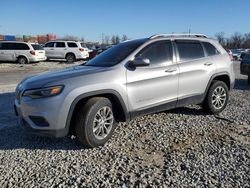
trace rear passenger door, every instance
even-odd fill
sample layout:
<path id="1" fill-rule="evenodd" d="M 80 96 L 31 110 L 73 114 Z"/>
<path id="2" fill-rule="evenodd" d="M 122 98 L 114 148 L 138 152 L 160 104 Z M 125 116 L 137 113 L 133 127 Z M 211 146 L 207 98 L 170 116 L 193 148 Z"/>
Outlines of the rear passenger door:
<path id="1" fill-rule="evenodd" d="M 190 103 L 201 102 L 201 100 L 211 77 L 213 73 L 217 69 L 215 63 L 210 61 L 210 59 L 205 52 L 203 46 L 199 41 L 191 40 L 175 40 L 176 49 L 178 54 L 177 59 L 179 67 L 179 79 L 178 102 L 177 106 L 181 106 L 184 104 Z"/>
<path id="2" fill-rule="evenodd" d="M 30 52 L 31 49 L 30 48 L 27 44 L 23 43 L 13 43 L 13 49 L 15 53 L 16 58 L 17 57 L 21 55 L 25 55 L 27 58 L 31 55 Z"/>
<path id="3" fill-rule="evenodd" d="M 55 44 L 55 48 L 54 53 L 56 54 L 54 54 L 56 58 L 63 59 L 65 58 L 66 53 L 67 49 L 65 45 L 65 42 L 56 42 Z"/>

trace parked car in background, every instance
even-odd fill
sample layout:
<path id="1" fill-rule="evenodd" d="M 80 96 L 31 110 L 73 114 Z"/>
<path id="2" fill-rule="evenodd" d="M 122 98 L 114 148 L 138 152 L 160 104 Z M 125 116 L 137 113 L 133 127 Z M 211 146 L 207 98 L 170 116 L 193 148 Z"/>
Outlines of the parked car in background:
<path id="1" fill-rule="evenodd" d="M 88 52 L 89 53 L 93 50 L 89 49 L 85 43 L 81 42 L 81 44 L 82 48 Z"/>
<path id="2" fill-rule="evenodd" d="M 0 43 L 0 61 L 10 61 L 14 62 L 16 61 L 21 64 L 26 64 L 32 62 L 37 62 L 46 60 L 45 51 L 42 46 L 38 45 L 40 44 L 22 42 L 8 41 L 3 41 L 1 42 Z"/>
<path id="3" fill-rule="evenodd" d="M 50 59 L 65 59 L 68 61 L 66 62 L 72 63 L 78 60 L 85 59 L 89 58 L 89 54 L 88 50 L 83 47 L 82 46 L 80 42 L 72 41 L 50 41 L 45 44 L 44 47 L 46 54 L 47 58 Z"/>
<path id="4" fill-rule="evenodd" d="M 235 60 L 240 60 L 241 53 L 245 50 L 239 49 L 231 49 L 234 61 Z"/>
<path id="5" fill-rule="evenodd" d="M 235 79 L 232 62 L 227 53 L 218 42 L 203 35 L 193 34 L 184 35 L 170 34 L 160 34 L 145 38 L 123 42 L 107 50 L 85 64 L 59 71 L 42 74 L 25 79 L 16 87 L 15 110 L 21 125 L 33 133 L 58 137 L 65 136 L 70 133 L 76 135 L 77 139 L 90 148 L 103 145 L 111 136 L 116 126 L 116 122 L 128 121 L 142 115 L 158 112 L 191 104 L 201 104 L 206 111 L 213 114 L 218 114 L 226 108 L 229 97 L 229 90 L 233 88 Z"/>
<path id="6" fill-rule="evenodd" d="M 245 53 L 245 54 L 241 62 L 240 69 L 241 74 L 249 76 L 248 77 L 248 84 L 250 84 L 250 53 Z"/>
<path id="7" fill-rule="evenodd" d="M 105 47 L 97 47 L 90 52 L 89 55 L 89 59 L 92 59 L 98 55 L 105 51 L 111 47 L 113 46 L 107 46 Z"/>

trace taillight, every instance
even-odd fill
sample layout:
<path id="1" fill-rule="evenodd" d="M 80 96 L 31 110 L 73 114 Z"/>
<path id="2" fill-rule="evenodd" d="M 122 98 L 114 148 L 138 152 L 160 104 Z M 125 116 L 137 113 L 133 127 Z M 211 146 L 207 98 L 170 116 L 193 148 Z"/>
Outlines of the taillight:
<path id="1" fill-rule="evenodd" d="M 30 54 L 35 55 L 35 51 L 30 51 Z"/>
<path id="2" fill-rule="evenodd" d="M 84 51 L 84 48 L 79 48 L 80 51 Z"/>

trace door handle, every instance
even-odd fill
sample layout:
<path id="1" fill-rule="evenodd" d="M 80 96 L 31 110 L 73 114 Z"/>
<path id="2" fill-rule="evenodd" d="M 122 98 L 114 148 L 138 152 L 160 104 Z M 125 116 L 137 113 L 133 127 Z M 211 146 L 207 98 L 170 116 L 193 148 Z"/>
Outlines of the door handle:
<path id="1" fill-rule="evenodd" d="M 203 64 L 206 66 L 210 66 L 214 64 L 210 62 L 209 62 Z"/>
<path id="2" fill-rule="evenodd" d="M 171 73 L 176 71 L 178 69 L 171 69 L 171 68 L 164 71 L 167 73 Z"/>
<path id="3" fill-rule="evenodd" d="M 50 50 L 54 50 L 52 47 Z"/>

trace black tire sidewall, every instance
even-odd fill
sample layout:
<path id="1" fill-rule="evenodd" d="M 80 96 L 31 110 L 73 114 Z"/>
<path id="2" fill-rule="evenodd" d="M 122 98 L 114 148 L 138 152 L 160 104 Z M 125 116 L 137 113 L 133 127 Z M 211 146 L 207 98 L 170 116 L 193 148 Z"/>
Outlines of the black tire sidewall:
<path id="1" fill-rule="evenodd" d="M 26 57 L 18 57 L 18 63 L 21 64 L 27 64 L 28 62 L 28 61 Z M 24 59 L 24 63 L 19 62 L 21 61 L 19 60 Z"/>
<path id="2" fill-rule="evenodd" d="M 106 106 L 110 107 L 112 111 L 113 111 L 111 102 L 108 99 L 104 98 L 97 98 L 91 101 L 88 101 L 80 111 L 77 118 L 76 133 L 77 138 L 86 146 L 89 147 L 94 147 L 103 146 L 111 137 L 116 125 L 115 118 L 114 120 L 111 131 L 110 132 L 104 139 L 100 140 L 95 137 L 93 131 L 93 121 L 98 110 L 103 107 Z M 78 116 L 83 116 L 81 117 Z"/>
<path id="3" fill-rule="evenodd" d="M 76 60 L 75 55 L 73 54 L 67 54 L 66 59 L 68 63 L 74 63 Z M 67 59 L 71 56 L 72 57 L 72 61 L 70 61 Z"/>
<path id="4" fill-rule="evenodd" d="M 217 114 L 221 112 L 226 108 L 229 98 L 229 93 L 227 85 L 224 82 L 220 81 L 213 81 L 210 88 L 209 89 L 207 96 L 206 102 L 207 104 L 208 109 L 207 109 L 210 113 Z M 212 101 L 212 95 L 214 91 L 218 86 L 220 86 L 224 88 L 226 92 L 226 101 L 223 107 L 219 109 L 217 109 L 213 106 Z"/>

